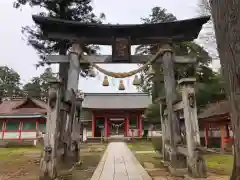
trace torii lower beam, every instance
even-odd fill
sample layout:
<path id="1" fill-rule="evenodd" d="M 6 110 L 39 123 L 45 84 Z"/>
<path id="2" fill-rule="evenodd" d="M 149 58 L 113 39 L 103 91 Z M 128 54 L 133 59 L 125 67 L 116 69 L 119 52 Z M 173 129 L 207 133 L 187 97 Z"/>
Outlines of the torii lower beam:
<path id="1" fill-rule="evenodd" d="M 113 63 L 111 55 L 94 55 L 88 56 L 90 55 L 85 55 L 84 57 L 85 61 L 81 59 L 80 62 L 81 63 L 90 63 L 88 62 L 100 64 L 101 63 Z M 69 63 L 69 56 L 67 55 L 48 55 L 47 58 L 47 63 L 51 64 L 62 63 Z M 153 56 L 154 55 L 133 55 L 132 54 L 130 63 L 143 64 L 150 60 Z M 175 60 L 174 58 L 175 63 L 183 64 L 196 63 L 196 58 L 192 58 L 188 56 L 175 56 Z M 162 58 L 158 58 L 155 62 L 162 63 Z"/>

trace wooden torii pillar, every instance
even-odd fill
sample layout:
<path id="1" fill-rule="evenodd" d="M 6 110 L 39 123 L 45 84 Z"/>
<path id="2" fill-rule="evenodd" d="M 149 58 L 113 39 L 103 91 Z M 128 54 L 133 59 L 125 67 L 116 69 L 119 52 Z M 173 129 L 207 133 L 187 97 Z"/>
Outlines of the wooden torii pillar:
<path id="1" fill-rule="evenodd" d="M 52 86 L 49 91 L 49 105 L 50 109 L 48 113 L 47 120 L 47 133 L 44 139 L 44 151 L 43 156 L 41 160 L 40 167 L 40 171 L 41 171 L 39 179 L 42 180 L 50 179 L 54 179 L 61 174 L 63 170 L 71 168 L 79 161 L 80 139 L 80 134 L 81 126 L 80 122 L 77 118 L 76 103 L 78 91 L 78 84 L 80 68 L 79 57 L 82 52 L 80 46 L 77 44 L 73 44 L 70 49 L 68 57 L 69 59 L 67 67 L 68 67 L 67 72 L 68 70 L 67 77 L 60 77 L 60 79 L 67 79 L 66 86 L 61 80 L 58 82 L 54 82 Z"/>
<path id="2" fill-rule="evenodd" d="M 167 130 L 166 131 L 166 127 L 165 123 L 166 125 L 164 114 L 163 115 L 165 102 L 165 97 L 161 97 L 157 99 L 156 98 L 156 103 L 159 103 L 160 107 L 159 105 L 160 111 L 160 119 L 161 123 L 162 137 L 162 150 L 161 150 L 163 158 L 163 162 L 166 159 L 165 154 L 165 141 Z"/>
<path id="3" fill-rule="evenodd" d="M 176 161 L 182 165 L 179 164 L 173 168 L 171 164 L 171 153 L 168 152 L 173 150 L 171 144 L 166 144 L 169 143 L 165 141 L 164 160 L 170 161 L 170 170 L 173 174 L 181 176 L 185 175 L 186 179 L 199 178 L 206 178 L 206 169 L 205 162 L 201 155 L 198 148 L 200 145 L 199 127 L 198 125 L 197 110 L 195 92 L 193 85 L 197 79 L 193 78 L 181 78 L 178 82 L 180 89 L 182 100 L 174 102 L 173 109 L 174 114 L 180 111 L 183 111 L 184 121 L 185 126 L 186 130 L 186 143 L 180 144 L 173 144 L 176 146 L 175 148 L 178 158 L 182 157 L 182 162 Z M 166 139 L 172 134 L 167 132 L 171 130 L 166 120 L 166 116 L 169 112 L 168 107 L 164 112 L 165 118 L 163 122 L 163 126 L 166 133 L 164 135 L 164 139 Z M 175 122 L 178 123 L 178 121 Z"/>
<path id="4" fill-rule="evenodd" d="M 40 174 L 39 178 L 40 180 L 53 179 L 57 176 L 58 166 L 60 160 L 58 155 L 58 151 L 57 150 L 61 141 L 58 135 L 58 133 L 60 130 L 60 119 L 59 115 L 61 103 L 60 100 L 61 93 L 60 90 L 61 83 L 62 82 L 58 81 L 56 82 L 52 82 L 49 91 L 49 99 L 48 104 L 50 109 L 49 110 L 47 114 L 47 118 L 46 133 L 44 137 L 44 149 L 40 163 Z"/>
<path id="5" fill-rule="evenodd" d="M 174 72 L 174 54 L 171 50 L 171 46 L 168 44 L 166 44 L 161 48 L 168 49 L 163 53 L 162 58 L 162 63 L 164 78 L 165 92 L 166 98 L 167 112 L 167 119 L 165 118 L 163 122 L 164 122 L 165 126 L 164 135 L 164 143 L 163 145 L 166 152 L 164 154 L 168 153 L 169 159 L 169 168 L 173 171 L 174 171 L 179 168 L 182 168 L 183 164 L 181 159 L 179 158 L 178 157 L 177 148 L 177 144 L 180 140 L 180 136 L 179 123 L 173 109 L 173 104 L 177 97 L 176 92 L 176 82 Z"/>
<path id="6" fill-rule="evenodd" d="M 183 110 L 184 114 L 184 118 L 186 131 L 187 151 L 188 156 L 187 157 L 187 163 L 188 173 L 189 177 L 194 178 L 205 178 L 206 176 L 206 168 L 205 161 L 202 156 L 198 153 L 197 147 L 200 147 L 200 140 L 199 129 L 197 113 L 196 99 L 194 86 L 193 86 L 196 81 L 196 78 L 183 78 L 178 81 L 179 86 L 180 85 L 182 97 Z"/>
<path id="7" fill-rule="evenodd" d="M 74 165 L 79 159 L 80 133 L 80 125 L 81 127 L 80 121 L 77 120 L 77 113 L 76 109 L 78 89 L 78 83 L 79 79 L 80 67 L 79 57 L 82 53 L 82 50 L 79 44 L 75 43 L 77 44 L 72 44 L 71 48 L 69 50 L 69 58 L 70 62 L 69 63 L 68 75 L 67 88 L 65 91 L 64 99 L 64 103 L 69 105 L 69 107 L 67 113 L 67 120 L 65 128 L 66 128 L 66 132 L 63 137 L 64 141 L 67 145 L 64 151 L 65 158 L 65 162 L 69 161 L 70 165 Z"/>

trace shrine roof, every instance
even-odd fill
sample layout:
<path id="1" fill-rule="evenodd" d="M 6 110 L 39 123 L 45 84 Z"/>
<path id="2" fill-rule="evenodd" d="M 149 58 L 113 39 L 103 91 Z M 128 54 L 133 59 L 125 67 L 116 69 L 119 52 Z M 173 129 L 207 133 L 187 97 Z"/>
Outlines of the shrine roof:
<path id="1" fill-rule="evenodd" d="M 0 105 L 0 116 L 13 115 L 43 115 L 47 113 L 48 106 L 47 103 L 43 102 L 43 101 L 31 98 L 8 98 L 10 99 L 3 100 L 3 101 Z"/>
<path id="2" fill-rule="evenodd" d="M 211 118 L 215 116 L 219 116 L 228 114 L 230 111 L 231 105 L 230 107 L 229 102 L 228 100 L 225 100 L 215 103 L 210 104 L 206 106 L 198 116 L 198 119 L 204 119 Z"/>
<path id="3" fill-rule="evenodd" d="M 151 97 L 148 96 L 148 94 L 142 93 L 86 93 L 84 97 L 84 100 L 82 106 L 83 108 L 92 109 L 144 109 L 148 107 L 148 105 L 152 103 Z"/>
<path id="4" fill-rule="evenodd" d="M 160 23 L 152 24 L 130 24 L 122 25 L 100 24 L 86 23 L 80 22 L 47 17 L 37 16 L 34 15 L 33 18 L 36 24 L 40 25 L 40 27 L 48 38 L 52 40 L 60 40 L 64 39 L 73 40 L 78 40 L 86 44 L 112 45 L 113 37 L 130 37 L 132 45 L 143 44 L 149 44 L 158 43 L 161 41 L 191 41 L 197 38 L 199 33 L 202 28 L 202 25 L 206 23 L 210 18 L 209 16 L 177 21 Z"/>

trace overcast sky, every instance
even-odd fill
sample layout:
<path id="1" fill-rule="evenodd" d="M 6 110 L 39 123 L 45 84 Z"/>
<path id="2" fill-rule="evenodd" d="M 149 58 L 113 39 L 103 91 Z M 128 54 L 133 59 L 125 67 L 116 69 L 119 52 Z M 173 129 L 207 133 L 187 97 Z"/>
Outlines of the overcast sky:
<path id="1" fill-rule="evenodd" d="M 13 0 L 0 0 L 0 41 L 1 39 L 0 48 L 0 65 L 6 65 L 18 72 L 21 76 L 22 82 L 25 83 L 33 77 L 38 75 L 43 72 L 44 68 L 40 68 L 36 70 L 35 65 L 39 60 L 38 56 L 32 47 L 27 45 L 21 32 L 21 27 L 27 25 L 34 25 L 30 15 L 37 13 L 29 7 L 24 7 L 22 11 L 12 8 Z M 132 0 L 122 0 L 118 1 L 114 0 L 94 0 L 93 2 L 94 12 L 98 15 L 103 12 L 106 16 L 106 23 L 111 23 L 132 24 L 141 23 L 140 18 L 143 17 L 147 17 L 150 13 L 152 7 L 159 6 L 165 8 L 179 19 L 183 19 L 192 18 L 198 16 L 197 5 L 197 0 L 150 0 L 146 1 Z M 118 92 L 118 80 L 110 79 L 110 87 L 101 87 L 103 77 L 102 75 L 94 79 L 81 79 L 79 83 L 79 88 L 86 92 Z M 101 66 L 107 69 L 113 71 L 121 72 L 128 71 L 137 67 L 137 65 L 103 65 Z M 126 88 L 126 92 L 136 92 L 136 89 L 131 85 L 132 79 L 124 79 Z M 102 54 L 110 54 L 110 48 L 103 47 L 101 51 Z M 215 61 L 214 65 L 215 69 L 219 67 L 219 62 Z M 53 66 L 54 71 L 57 72 L 57 66 Z"/>

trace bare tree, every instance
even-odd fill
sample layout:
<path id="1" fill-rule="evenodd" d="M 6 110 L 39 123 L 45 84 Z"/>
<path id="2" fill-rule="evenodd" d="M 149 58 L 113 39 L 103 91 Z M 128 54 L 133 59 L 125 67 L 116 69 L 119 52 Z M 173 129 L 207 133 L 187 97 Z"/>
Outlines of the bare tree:
<path id="1" fill-rule="evenodd" d="M 212 57 L 213 61 L 217 60 L 218 62 L 219 60 L 217 49 L 216 40 L 215 35 L 213 22 L 211 17 L 210 21 L 203 26 L 203 30 L 200 32 L 199 37 L 196 41 L 198 42 L 196 43 L 203 45 L 208 52 L 211 57 Z M 209 0 L 199 0 L 198 5 L 198 13 L 202 16 L 211 15 L 211 8 Z"/>
<path id="2" fill-rule="evenodd" d="M 210 15 L 211 13 L 211 8 L 209 0 L 199 0 L 199 4 L 198 7 L 199 5 L 200 14 L 205 15 Z"/>
<path id="3" fill-rule="evenodd" d="M 234 161 L 232 173 L 230 180 L 240 180 L 240 0 L 210 0 L 211 9 L 212 15 L 216 37 L 217 46 L 218 50 L 224 78 L 225 78 L 226 88 L 231 106 L 231 123 L 233 131 L 234 143 Z"/>

